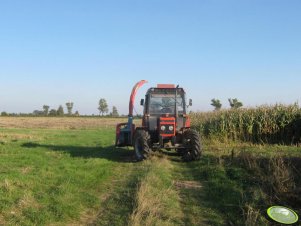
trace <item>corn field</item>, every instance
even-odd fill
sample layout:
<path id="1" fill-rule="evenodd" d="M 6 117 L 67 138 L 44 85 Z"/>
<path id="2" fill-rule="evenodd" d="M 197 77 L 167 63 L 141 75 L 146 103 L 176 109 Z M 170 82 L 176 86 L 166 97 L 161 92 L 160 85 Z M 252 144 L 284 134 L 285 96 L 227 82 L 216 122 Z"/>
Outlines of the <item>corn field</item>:
<path id="1" fill-rule="evenodd" d="M 301 128 L 301 110 L 298 104 L 286 105 L 277 104 L 273 106 L 261 106 L 256 108 L 223 110 L 219 111 L 191 113 L 192 127 L 200 132 L 203 137 L 213 139 L 217 139 L 221 141 L 230 141 L 228 140 L 259 143 L 290 144 L 297 144 L 300 142 Z"/>

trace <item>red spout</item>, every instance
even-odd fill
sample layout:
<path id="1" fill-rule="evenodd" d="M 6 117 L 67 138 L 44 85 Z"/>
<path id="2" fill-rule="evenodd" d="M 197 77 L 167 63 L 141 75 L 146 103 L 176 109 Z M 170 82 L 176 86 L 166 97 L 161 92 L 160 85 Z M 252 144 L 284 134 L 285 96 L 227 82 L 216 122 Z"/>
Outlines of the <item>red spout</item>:
<path id="1" fill-rule="evenodd" d="M 148 82 L 146 80 L 142 80 L 137 83 L 136 84 L 133 88 L 131 93 L 129 105 L 129 116 L 132 117 L 133 115 L 133 110 L 135 99 L 136 94 L 139 88 L 146 83 Z"/>

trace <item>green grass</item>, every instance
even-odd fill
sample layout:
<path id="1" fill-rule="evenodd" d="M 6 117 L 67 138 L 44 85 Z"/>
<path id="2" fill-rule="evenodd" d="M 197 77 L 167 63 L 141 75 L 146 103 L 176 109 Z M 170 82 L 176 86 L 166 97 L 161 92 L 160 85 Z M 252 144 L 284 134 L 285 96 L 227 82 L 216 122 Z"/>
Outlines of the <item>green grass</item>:
<path id="1" fill-rule="evenodd" d="M 65 130 L 49 129 L 0 129 L 0 225 L 137 225 L 141 224 L 164 225 L 270 225 L 264 213 L 270 204 L 286 205 L 294 209 L 300 214 L 301 201 L 298 189 L 301 185 L 301 160 L 299 147 L 275 145 L 255 145 L 243 143 L 224 143 L 204 141 L 205 150 L 202 159 L 198 162 L 183 163 L 175 153 L 167 153 L 143 162 L 135 162 L 132 149 L 114 147 L 114 128 L 103 129 L 69 129 Z"/>
<path id="2" fill-rule="evenodd" d="M 0 129 L 0 135 L 0 224 L 9 225 L 45 225 L 54 224 L 63 225 L 67 224 L 78 225 L 131 225 L 131 217 L 140 212 L 138 197 L 147 202 L 152 202 L 153 198 L 157 196 L 157 203 L 146 210 L 146 214 L 151 213 L 153 207 L 157 211 L 160 205 L 160 218 L 144 218 L 155 221 L 160 224 L 167 225 L 182 224 L 182 212 L 180 207 L 178 193 L 174 185 L 170 167 L 171 163 L 166 158 L 157 158 L 142 162 L 135 162 L 133 149 L 122 149 L 113 147 L 114 139 L 114 129 L 110 129 L 90 130 L 22 129 Z M 141 196 L 143 187 L 150 189 L 151 194 L 146 193 Z"/>
<path id="3" fill-rule="evenodd" d="M 8 135 L 2 139 L 2 145 L 0 145 L 0 209 L 2 221 L 8 224 L 41 225 L 50 223 L 74 221 L 80 220 L 81 214 L 88 209 L 95 209 L 99 208 L 101 197 L 107 195 L 109 189 L 105 186 L 112 180 L 117 180 L 128 174 L 127 169 L 131 170 L 131 164 L 134 168 L 135 163 L 126 163 L 125 160 L 133 154 L 128 151 L 113 148 L 113 138 L 112 140 L 113 129 L 101 130 L 21 130 L 17 129 L 3 130 L 2 128 L 1 133 Z M 26 136 L 30 133 L 30 139 Z"/>

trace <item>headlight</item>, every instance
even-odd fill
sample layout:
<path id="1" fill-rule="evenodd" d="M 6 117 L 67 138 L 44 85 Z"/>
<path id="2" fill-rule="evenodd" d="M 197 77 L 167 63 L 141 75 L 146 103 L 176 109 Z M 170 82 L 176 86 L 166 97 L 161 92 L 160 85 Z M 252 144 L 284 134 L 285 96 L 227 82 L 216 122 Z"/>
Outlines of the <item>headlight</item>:
<path id="1" fill-rule="evenodd" d="M 164 126 L 165 125 L 161 126 L 161 130 L 163 131 L 167 128 Z"/>
<path id="2" fill-rule="evenodd" d="M 172 131 L 173 131 L 174 127 L 173 126 L 169 126 L 169 130 Z"/>

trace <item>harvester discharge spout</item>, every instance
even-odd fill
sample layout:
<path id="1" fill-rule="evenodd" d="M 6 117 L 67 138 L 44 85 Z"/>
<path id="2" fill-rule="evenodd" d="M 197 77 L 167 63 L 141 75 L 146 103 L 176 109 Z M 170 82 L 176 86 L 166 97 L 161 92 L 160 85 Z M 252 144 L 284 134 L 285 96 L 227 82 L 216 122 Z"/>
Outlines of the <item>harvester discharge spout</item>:
<path id="1" fill-rule="evenodd" d="M 148 82 L 146 80 L 142 80 L 138 82 L 137 82 L 133 88 L 131 94 L 129 104 L 129 109 L 128 122 L 126 123 L 121 123 L 117 124 L 116 129 L 116 136 L 115 145 L 118 146 L 131 146 L 132 144 L 133 132 L 134 134 L 135 128 L 135 124 L 133 124 L 133 112 L 136 94 L 140 87 L 144 85 L 144 84 Z"/>
<path id="2" fill-rule="evenodd" d="M 138 89 L 146 83 L 148 82 L 146 80 L 142 80 L 138 82 L 137 82 L 135 86 L 133 87 L 130 98 L 129 105 L 129 117 L 132 117 L 133 116 L 133 112 L 135 97 L 138 90 Z"/>

